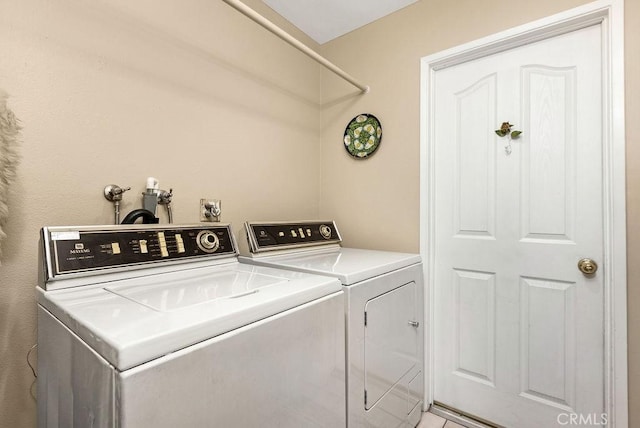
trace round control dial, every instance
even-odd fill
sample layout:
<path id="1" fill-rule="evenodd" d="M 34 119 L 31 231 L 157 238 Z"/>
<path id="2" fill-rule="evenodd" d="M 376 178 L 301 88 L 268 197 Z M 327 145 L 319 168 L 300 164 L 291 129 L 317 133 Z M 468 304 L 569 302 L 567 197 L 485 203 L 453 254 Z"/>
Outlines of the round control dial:
<path id="1" fill-rule="evenodd" d="M 331 227 L 323 224 L 324 225 L 321 225 L 319 229 L 321 236 L 325 239 L 330 239 L 332 235 L 332 231 Z"/>
<path id="2" fill-rule="evenodd" d="M 216 251 L 219 247 L 219 239 L 213 231 L 205 230 L 198 233 L 196 240 L 198 247 L 203 251 L 207 253 L 212 253 Z"/>

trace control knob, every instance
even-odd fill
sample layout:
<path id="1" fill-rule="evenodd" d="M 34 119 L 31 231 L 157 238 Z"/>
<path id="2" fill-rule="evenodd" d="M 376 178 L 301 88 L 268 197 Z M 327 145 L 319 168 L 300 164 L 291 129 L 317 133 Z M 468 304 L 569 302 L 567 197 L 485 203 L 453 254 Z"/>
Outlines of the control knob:
<path id="1" fill-rule="evenodd" d="M 216 251 L 219 247 L 219 240 L 215 233 L 209 230 L 205 230 L 200 232 L 197 236 L 196 241 L 201 250 L 208 253 L 212 253 Z"/>
<path id="2" fill-rule="evenodd" d="M 331 227 L 323 224 L 324 225 L 321 225 L 319 229 L 321 236 L 325 239 L 330 239 L 332 235 L 332 231 Z"/>

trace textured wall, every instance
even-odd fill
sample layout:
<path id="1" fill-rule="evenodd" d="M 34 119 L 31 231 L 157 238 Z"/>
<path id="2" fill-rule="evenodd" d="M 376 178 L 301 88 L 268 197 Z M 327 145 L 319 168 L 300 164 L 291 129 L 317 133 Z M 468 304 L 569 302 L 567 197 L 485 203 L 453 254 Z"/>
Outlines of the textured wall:
<path id="1" fill-rule="evenodd" d="M 35 426 L 35 403 L 29 392 L 33 377 L 26 363 L 26 353 L 36 339 L 34 288 L 37 276 L 37 242 L 39 228 L 45 225 L 112 223 L 112 205 L 102 197 L 103 186 L 110 183 L 133 187 L 124 197 L 123 214 L 140 206 L 147 175 L 159 178 L 161 188 L 174 188 L 174 221 L 182 223 L 199 221 L 198 204 L 201 197 L 223 199 L 223 221 L 232 222 L 236 231 L 246 219 L 277 218 L 314 218 L 318 210 L 320 135 L 320 67 L 220 1 L 200 0 L 135 1 L 27 0 L 0 0 L 0 87 L 10 93 L 9 106 L 23 122 L 22 163 L 9 201 L 11 211 L 0 269 L 0 428 Z M 269 13 L 259 0 L 248 2 Z"/>
<path id="2" fill-rule="evenodd" d="M 584 4 L 588 0 L 541 0 L 537 1 L 475 0 L 423 0 L 394 14 L 321 46 L 323 54 L 371 87 L 371 93 L 363 96 L 355 95 L 353 89 L 327 72 L 323 72 L 323 103 L 322 174 L 320 212 L 322 217 L 336 218 L 348 246 L 418 252 L 419 247 L 419 118 L 420 58 L 497 32 Z M 640 426 L 640 310 L 636 304 L 640 299 L 640 221 L 640 72 L 640 1 L 626 0 L 625 5 L 625 41 L 627 166 L 629 371 L 629 389 L 630 427 Z M 383 142 L 377 152 L 367 161 L 355 161 L 348 156 L 341 141 L 344 128 L 351 118 L 362 112 L 372 113 L 380 119 L 384 128 Z M 398 234 L 386 234 L 379 226 L 392 221 Z"/>

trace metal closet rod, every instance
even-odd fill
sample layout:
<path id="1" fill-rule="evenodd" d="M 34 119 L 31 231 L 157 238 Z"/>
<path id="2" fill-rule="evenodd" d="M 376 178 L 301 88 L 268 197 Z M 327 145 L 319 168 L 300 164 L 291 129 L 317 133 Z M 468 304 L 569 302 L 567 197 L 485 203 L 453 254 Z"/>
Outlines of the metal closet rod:
<path id="1" fill-rule="evenodd" d="M 363 84 L 359 82 L 353 77 L 337 66 L 289 34 L 245 4 L 238 0 L 223 0 L 223 1 L 271 32 L 280 38 L 330 70 L 350 83 L 358 88 L 364 93 L 368 93 L 370 89 L 368 85 Z"/>

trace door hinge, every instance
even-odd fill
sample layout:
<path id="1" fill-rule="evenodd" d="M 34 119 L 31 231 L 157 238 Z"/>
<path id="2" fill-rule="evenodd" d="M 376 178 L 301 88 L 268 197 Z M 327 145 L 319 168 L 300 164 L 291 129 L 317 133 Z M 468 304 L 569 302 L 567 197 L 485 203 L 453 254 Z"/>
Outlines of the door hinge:
<path id="1" fill-rule="evenodd" d="M 366 328 L 367 325 L 367 313 L 365 310 L 364 315 L 364 324 Z"/>

